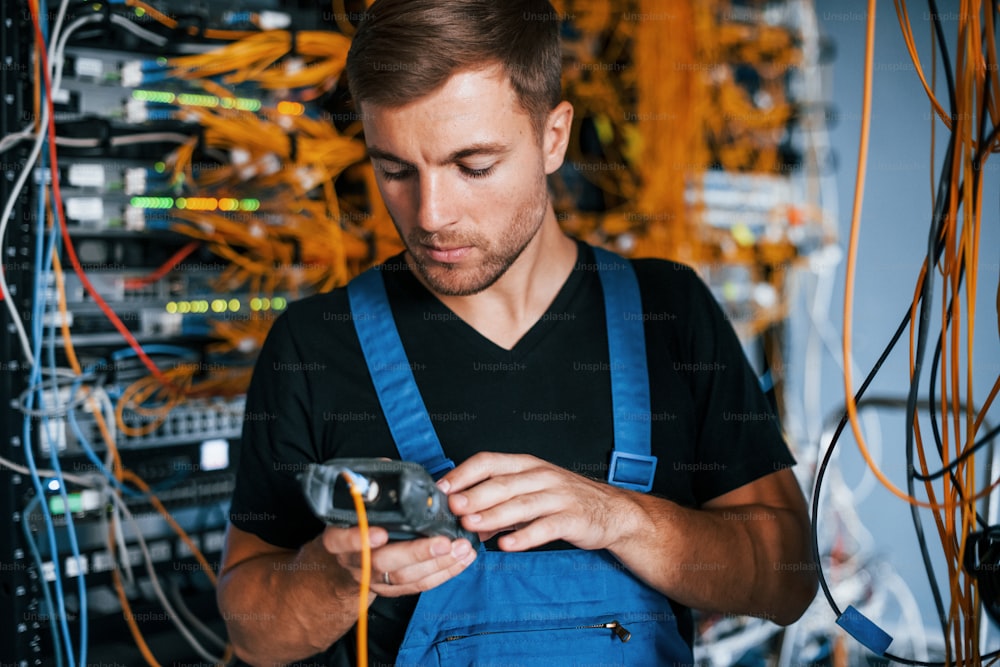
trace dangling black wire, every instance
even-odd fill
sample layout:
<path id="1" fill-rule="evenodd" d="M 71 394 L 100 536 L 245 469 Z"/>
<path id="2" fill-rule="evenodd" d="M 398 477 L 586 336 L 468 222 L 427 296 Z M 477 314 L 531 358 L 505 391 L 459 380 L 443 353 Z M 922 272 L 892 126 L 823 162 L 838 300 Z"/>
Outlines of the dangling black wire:
<path id="1" fill-rule="evenodd" d="M 916 407 L 930 321 L 931 300 L 933 295 L 936 259 L 943 253 L 943 221 L 950 203 L 950 189 L 947 185 L 955 155 L 955 138 L 951 133 L 939 179 L 938 189 L 927 246 L 926 269 L 918 297 L 919 305 L 919 319 L 917 323 L 917 337 L 913 371 L 909 389 L 905 421 L 905 443 L 907 479 L 907 494 L 915 498 L 915 482 L 911 473 L 914 469 L 914 422 L 916 418 Z M 948 643 L 947 616 L 930 555 L 919 512 L 919 508 L 911 503 L 909 508 L 921 555 L 937 611 L 943 635 Z"/>

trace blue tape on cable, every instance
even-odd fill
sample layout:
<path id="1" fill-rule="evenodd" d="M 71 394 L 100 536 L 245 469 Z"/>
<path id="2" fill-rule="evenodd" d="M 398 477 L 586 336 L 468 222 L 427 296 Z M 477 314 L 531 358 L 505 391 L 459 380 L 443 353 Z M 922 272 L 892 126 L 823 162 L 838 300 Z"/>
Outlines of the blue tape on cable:
<path id="1" fill-rule="evenodd" d="M 767 369 L 764 374 L 760 376 L 759 381 L 760 386 L 763 392 L 767 392 L 771 391 L 774 387 L 774 382 L 772 374 L 770 369 Z"/>
<path id="2" fill-rule="evenodd" d="M 835 622 L 868 649 L 879 655 L 884 655 L 892 641 L 892 637 L 852 606 L 848 607 Z"/>

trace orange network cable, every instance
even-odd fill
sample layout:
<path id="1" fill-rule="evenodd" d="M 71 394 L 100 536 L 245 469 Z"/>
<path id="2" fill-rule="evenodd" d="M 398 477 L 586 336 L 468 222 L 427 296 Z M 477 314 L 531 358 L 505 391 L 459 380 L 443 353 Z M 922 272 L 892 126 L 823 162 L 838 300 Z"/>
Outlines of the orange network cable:
<path id="1" fill-rule="evenodd" d="M 201 29 L 195 26 L 187 26 L 183 28 L 187 34 L 193 37 L 202 37 L 213 40 L 227 40 L 240 39 L 258 33 L 251 31 L 240 31 L 213 29 Z M 171 30 L 177 29 L 180 25 L 177 20 L 165 15 L 154 7 L 141 0 L 124 0 L 125 5 L 141 11 Z"/>
<path id="2" fill-rule="evenodd" d="M 854 285 L 861 212 L 863 197 L 870 129 L 871 108 L 872 71 L 874 48 L 875 0 L 869 0 L 865 45 L 865 68 L 864 75 L 861 129 L 855 191 L 845 272 L 845 298 L 843 314 L 843 340 L 842 351 L 845 359 L 851 358 L 852 342 Z M 931 503 L 913 497 L 893 484 L 884 474 L 871 457 L 861 430 L 854 396 L 852 372 L 849 364 L 845 364 L 844 376 L 845 402 L 852 429 L 860 451 L 869 467 L 881 483 L 896 496 L 910 504 L 928 508 L 951 511 L 962 506 L 968 506 L 987 495 L 1000 484 L 998 480 L 976 495 L 968 496 L 960 502 Z"/>
<path id="3" fill-rule="evenodd" d="M 263 88 L 280 90 L 303 88 L 312 88 L 324 92 L 335 85 L 346 63 L 346 57 L 350 44 L 350 38 L 328 31 L 305 31 L 289 32 L 278 29 L 249 34 L 240 40 L 202 54 L 174 58 L 169 61 L 172 77 L 184 79 L 200 79 L 221 76 L 223 84 L 232 85 L 253 81 Z"/>
<path id="4" fill-rule="evenodd" d="M 357 646 L 357 663 L 359 667 L 363 667 L 368 664 L 367 651 L 367 641 L 368 628 L 367 623 L 370 585 L 371 577 L 371 545 L 369 539 L 369 528 L 364 500 L 361 491 L 350 474 L 344 472 L 343 476 L 347 480 L 358 518 L 358 522 L 361 544 L 361 563 L 362 567 L 359 596 L 358 619 L 356 628 Z"/>
<path id="5" fill-rule="evenodd" d="M 918 311 L 931 312 L 923 286 L 930 277 L 928 271 L 940 272 L 943 282 L 940 297 L 941 339 L 939 399 L 930 409 L 941 414 L 940 450 L 941 472 L 930 476 L 917 416 L 908 428 L 912 429 L 929 503 L 922 502 L 900 491 L 885 479 L 869 457 L 857 421 L 849 368 L 844 369 L 848 411 L 857 442 L 870 468 L 888 489 L 909 503 L 931 508 L 944 553 L 951 596 L 946 623 L 945 641 L 948 658 L 960 664 L 977 656 L 979 602 L 975 582 L 963 567 L 968 535 L 977 528 L 974 501 L 993 492 L 999 479 L 977 494 L 975 452 L 976 436 L 1000 388 L 1000 375 L 977 415 L 973 398 L 975 320 L 982 197 L 982 162 L 998 147 L 995 128 L 989 136 L 990 145 L 981 143 L 988 120 L 998 121 L 996 84 L 997 56 L 992 37 L 992 10 L 972 1 L 960 4 L 959 27 L 954 72 L 945 59 L 952 110 L 946 115 L 925 79 L 917 56 L 904 1 L 896 0 L 896 11 L 915 67 L 934 110 L 953 134 L 949 171 L 943 175 L 947 206 L 940 217 L 940 232 L 933 242 L 940 250 L 940 258 L 933 267 L 925 259 L 918 276 L 910 312 L 910 341 L 909 372 L 911 384 L 918 381 L 916 364 Z M 862 137 L 849 248 L 844 321 L 844 356 L 850 355 L 851 312 L 859 220 L 870 117 L 872 47 L 875 0 L 869 2 Z M 931 481 L 940 476 L 942 503 L 937 503 L 937 490 Z M 932 15 L 937 38 L 941 38 L 939 19 Z M 948 56 L 942 45 L 942 59 Z M 942 203 L 935 201 L 935 212 Z"/>
<path id="6" fill-rule="evenodd" d="M 933 109 L 950 130 L 951 122 L 950 116 L 942 107 L 925 77 L 916 48 L 905 0 L 894 0 L 894 4 L 906 46 L 919 78 L 931 102 Z"/>

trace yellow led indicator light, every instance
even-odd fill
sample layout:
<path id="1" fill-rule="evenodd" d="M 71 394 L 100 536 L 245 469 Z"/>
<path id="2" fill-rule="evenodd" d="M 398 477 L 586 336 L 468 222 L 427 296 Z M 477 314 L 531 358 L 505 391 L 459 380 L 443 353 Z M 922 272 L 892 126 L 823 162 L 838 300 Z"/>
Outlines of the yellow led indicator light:
<path id="1" fill-rule="evenodd" d="M 233 211 L 238 210 L 239 206 L 239 200 L 232 198 L 221 198 L 218 202 L 218 206 L 219 210 L 224 211 Z"/>
<path id="2" fill-rule="evenodd" d="M 302 115 L 306 109 L 301 103 L 289 101 L 280 101 L 276 107 L 278 112 L 285 115 L 298 116 Z"/>
<path id="3" fill-rule="evenodd" d="M 739 223 L 734 225 L 731 232 L 734 239 L 740 246 L 747 247 L 754 245 L 756 239 L 752 230 L 745 223 Z"/>
<path id="4" fill-rule="evenodd" d="M 261 310 L 267 311 L 271 309 L 271 303 L 269 298 L 265 297 L 261 299 Z"/>
<path id="5" fill-rule="evenodd" d="M 228 305 L 228 309 L 232 312 L 239 312 L 241 305 L 239 300 L 235 298 L 229 300 Z"/>
<path id="6" fill-rule="evenodd" d="M 211 211 L 216 210 L 219 206 L 218 199 L 211 197 L 188 197 L 186 200 L 186 208 L 190 210 L 207 211 Z"/>
<path id="7" fill-rule="evenodd" d="M 179 307 L 177 303 L 172 301 L 167 303 L 165 308 L 167 313 L 171 314 L 175 314 L 179 312 Z"/>
<path id="8" fill-rule="evenodd" d="M 255 297 L 250 300 L 250 308 L 252 312 L 257 312 L 261 310 L 261 298 Z"/>
<path id="9" fill-rule="evenodd" d="M 211 308 L 213 312 L 218 313 L 223 313 L 227 311 L 228 305 L 225 299 L 216 299 L 211 302 Z"/>
<path id="10" fill-rule="evenodd" d="M 177 312 L 181 314 L 187 314 L 193 311 L 192 310 L 190 302 L 182 301 L 177 304 Z"/>

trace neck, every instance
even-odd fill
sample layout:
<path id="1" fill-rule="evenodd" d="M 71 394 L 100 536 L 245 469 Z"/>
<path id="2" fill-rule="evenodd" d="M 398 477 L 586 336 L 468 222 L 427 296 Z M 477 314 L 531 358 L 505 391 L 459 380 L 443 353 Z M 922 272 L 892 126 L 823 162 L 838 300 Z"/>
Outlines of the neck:
<path id="1" fill-rule="evenodd" d="M 565 235 L 557 222 L 551 209 L 539 231 L 512 265 L 494 284 L 479 293 L 467 296 L 446 296 L 432 291 L 436 297 L 458 316 L 485 337 L 505 349 L 511 349 L 547 310 L 569 276 L 577 260 L 577 247 L 575 241 Z"/>

